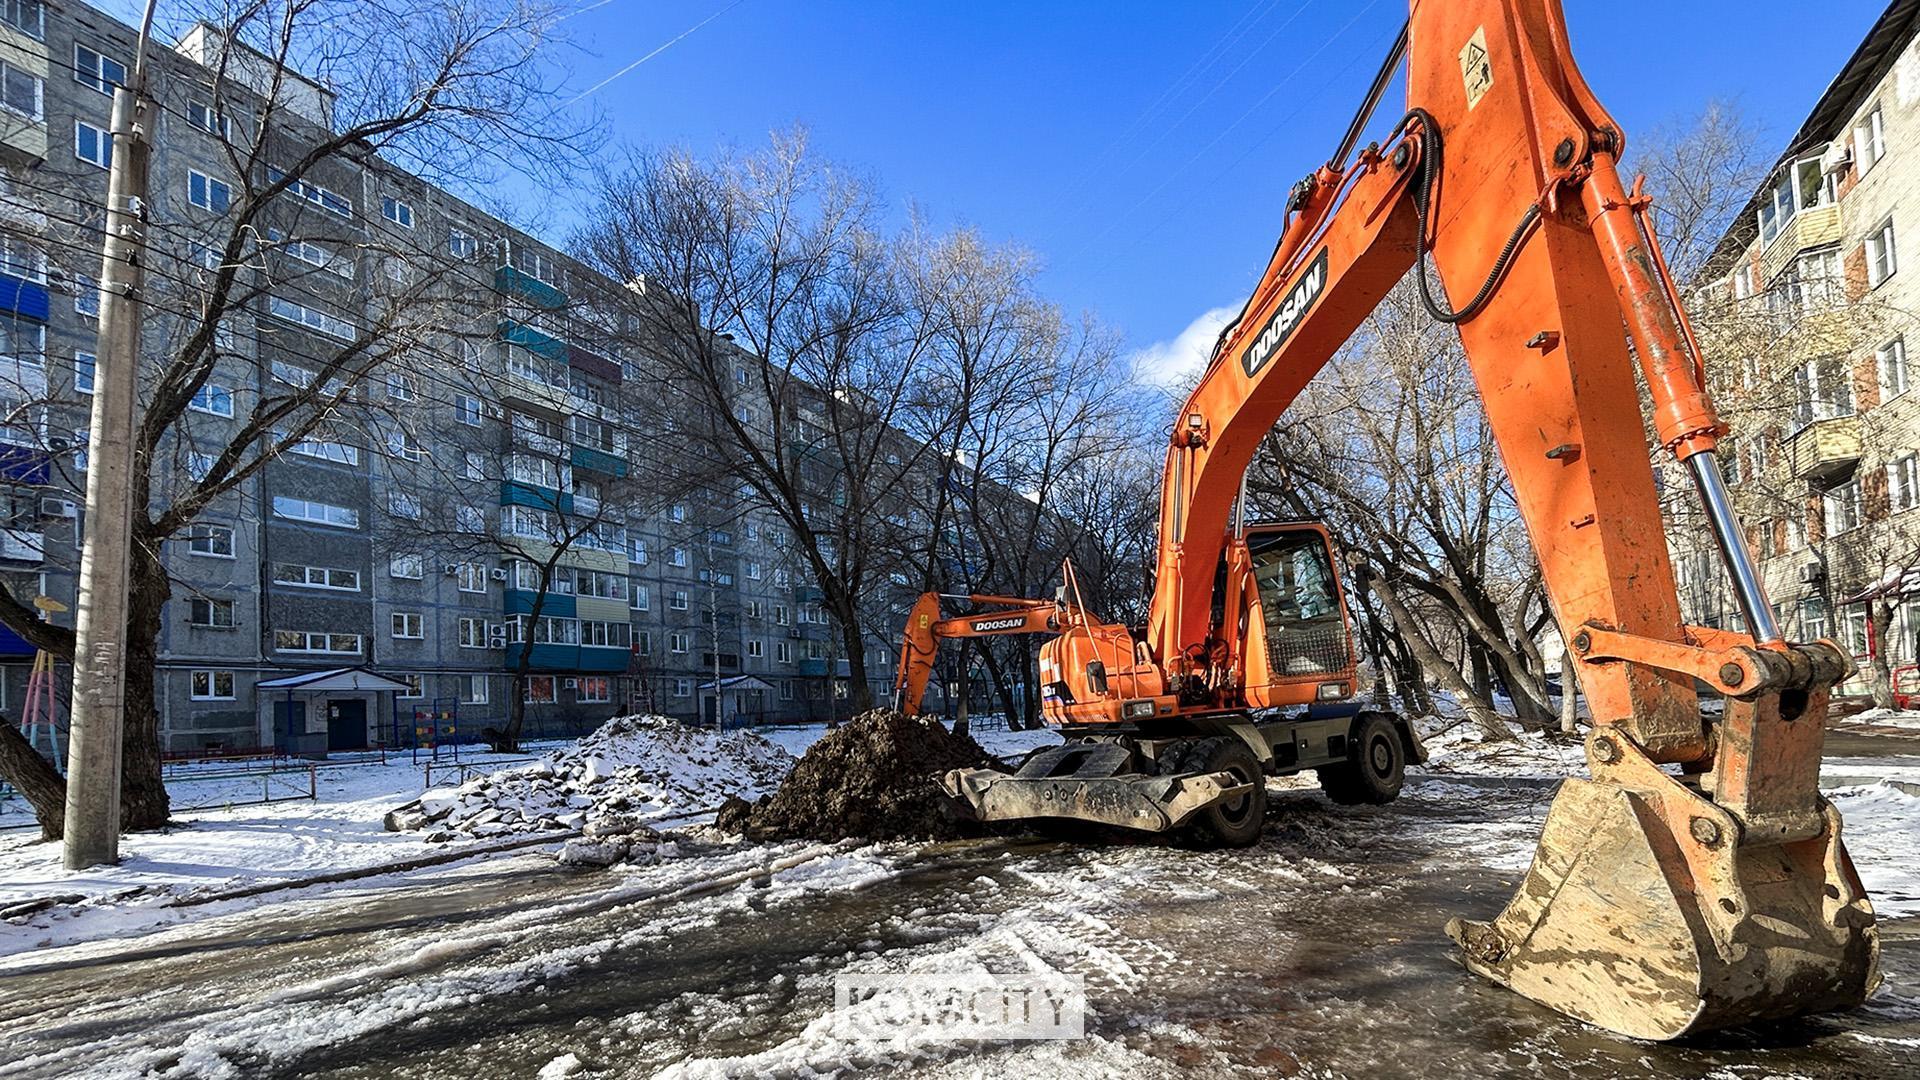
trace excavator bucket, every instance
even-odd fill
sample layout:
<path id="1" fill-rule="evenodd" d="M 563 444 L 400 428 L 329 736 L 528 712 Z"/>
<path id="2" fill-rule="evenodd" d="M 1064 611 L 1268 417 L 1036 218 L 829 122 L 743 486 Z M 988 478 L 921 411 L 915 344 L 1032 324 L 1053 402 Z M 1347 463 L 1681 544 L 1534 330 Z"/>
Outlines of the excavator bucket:
<path id="1" fill-rule="evenodd" d="M 1641 757 L 1628 770 L 1595 768 L 1609 780 L 1567 779 L 1552 804 L 1533 863 L 1507 909 L 1489 923 L 1454 920 L 1447 926 L 1469 969 L 1563 1013 L 1632 1037 L 1663 1041 L 1714 1029 L 1857 1005 L 1878 985 L 1877 938 L 1870 903 L 1840 841 L 1838 812 L 1819 799 L 1820 834 L 1785 843 L 1742 843 L 1732 815 Z M 1619 744 L 1609 742 L 1601 754 L 1622 754 Z"/>

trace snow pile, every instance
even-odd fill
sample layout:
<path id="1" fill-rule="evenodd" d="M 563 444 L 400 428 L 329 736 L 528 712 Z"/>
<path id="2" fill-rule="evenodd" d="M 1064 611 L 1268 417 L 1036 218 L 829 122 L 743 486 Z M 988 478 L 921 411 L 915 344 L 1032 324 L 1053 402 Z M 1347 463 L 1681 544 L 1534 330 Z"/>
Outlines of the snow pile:
<path id="1" fill-rule="evenodd" d="M 687 727 L 668 717 L 637 715 L 612 719 L 589 735 L 528 765 L 498 771 L 451 789 L 435 789 L 388 815 L 388 827 L 396 831 L 429 829 L 443 839 L 577 828 L 601 818 L 642 820 L 712 809 L 732 794 L 759 795 L 773 788 L 793 768 L 792 756 L 757 735 L 743 731 L 720 733 Z"/>
<path id="2" fill-rule="evenodd" d="M 1871 708 L 1844 718 L 1840 723 L 1875 727 L 1898 728 L 1920 731 L 1920 711 Z"/>
<path id="3" fill-rule="evenodd" d="M 986 765 L 989 756 L 973 739 L 951 733 L 936 720 L 880 708 L 855 717 L 811 746 L 776 793 L 755 805 L 742 799 L 730 800 L 716 819 L 716 826 L 755 839 L 889 839 L 956 836 L 960 828 L 948 809 L 948 799 L 936 781 L 950 769 Z"/>
<path id="4" fill-rule="evenodd" d="M 1429 773 L 1529 778 L 1557 778 L 1581 774 L 1586 764 L 1581 736 L 1568 736 L 1553 732 L 1526 731 L 1510 723 L 1513 739 L 1492 741 L 1473 723 L 1444 722 L 1432 716 L 1414 719 L 1429 758 L 1426 768 Z"/>

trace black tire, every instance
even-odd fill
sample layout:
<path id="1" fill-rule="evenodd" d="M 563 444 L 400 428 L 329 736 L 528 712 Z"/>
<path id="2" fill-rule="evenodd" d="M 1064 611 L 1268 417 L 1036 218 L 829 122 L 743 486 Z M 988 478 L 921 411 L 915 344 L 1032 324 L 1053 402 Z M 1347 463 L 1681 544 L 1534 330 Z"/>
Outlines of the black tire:
<path id="1" fill-rule="evenodd" d="M 1378 714 L 1361 714 L 1354 726 L 1348 761 L 1317 770 L 1322 789 L 1333 802 L 1344 805 L 1385 804 L 1397 798 L 1403 786 L 1406 761 L 1406 749 L 1399 732 L 1391 720 Z"/>
<path id="2" fill-rule="evenodd" d="M 1210 807 L 1195 815 L 1188 826 L 1193 836 L 1207 846 L 1244 847 L 1256 843 L 1263 831 L 1267 805 L 1264 774 L 1257 758 L 1245 743 L 1234 736 L 1187 740 L 1163 758 L 1158 771 L 1162 774 L 1204 774 L 1224 771 L 1233 773 L 1238 780 L 1254 785 L 1252 791 L 1233 800 Z"/>

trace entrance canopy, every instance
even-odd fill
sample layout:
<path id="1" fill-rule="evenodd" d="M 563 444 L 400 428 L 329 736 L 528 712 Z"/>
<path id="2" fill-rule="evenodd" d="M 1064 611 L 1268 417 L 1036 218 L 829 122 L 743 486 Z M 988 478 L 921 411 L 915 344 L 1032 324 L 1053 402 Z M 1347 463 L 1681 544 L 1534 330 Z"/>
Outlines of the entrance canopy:
<path id="1" fill-rule="evenodd" d="M 720 680 L 719 687 L 723 692 L 771 691 L 774 687 L 766 681 L 753 675 L 740 675 Z M 699 690 L 707 692 L 713 691 L 715 685 L 712 681 L 700 685 Z"/>
<path id="2" fill-rule="evenodd" d="M 298 673 L 262 681 L 256 684 L 257 690 L 278 690 L 308 692 L 387 691 L 406 691 L 411 688 L 407 683 L 384 676 L 362 667 L 342 668 Z"/>

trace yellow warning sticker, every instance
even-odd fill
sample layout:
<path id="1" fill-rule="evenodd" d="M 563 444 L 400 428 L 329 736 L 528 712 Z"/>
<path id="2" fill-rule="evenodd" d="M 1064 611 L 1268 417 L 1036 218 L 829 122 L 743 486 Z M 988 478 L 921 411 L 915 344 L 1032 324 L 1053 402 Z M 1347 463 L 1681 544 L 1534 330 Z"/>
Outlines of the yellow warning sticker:
<path id="1" fill-rule="evenodd" d="M 1472 110 L 1491 87 L 1493 80 L 1485 33 L 1484 26 L 1477 28 L 1467 44 L 1458 54 L 1464 80 L 1468 107 Z"/>

